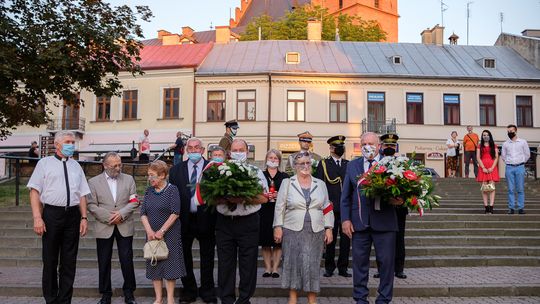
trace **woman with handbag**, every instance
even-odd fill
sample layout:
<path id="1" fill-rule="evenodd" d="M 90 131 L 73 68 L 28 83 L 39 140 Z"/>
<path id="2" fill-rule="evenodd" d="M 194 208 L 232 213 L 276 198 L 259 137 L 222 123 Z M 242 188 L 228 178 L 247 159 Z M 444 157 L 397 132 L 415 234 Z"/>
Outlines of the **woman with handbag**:
<path id="1" fill-rule="evenodd" d="M 457 138 L 457 131 L 451 131 L 451 138 L 448 139 L 446 143 L 447 147 L 446 159 L 446 163 L 448 171 L 448 175 L 447 176 L 451 178 L 455 178 L 458 164 L 459 152 L 460 143 Z"/>
<path id="2" fill-rule="evenodd" d="M 477 181 L 482 183 L 481 190 L 485 209 L 485 213 L 493 214 L 493 208 L 495 197 L 495 182 L 499 182 L 500 179 L 498 169 L 498 162 L 499 158 L 497 145 L 495 145 L 491 132 L 488 130 L 484 130 L 481 137 L 480 144 L 477 148 L 477 161 L 480 168 L 478 174 Z M 488 195 L 489 197 L 489 204 L 488 201 Z"/>
<path id="3" fill-rule="evenodd" d="M 320 272 L 321 254 L 325 244 L 331 243 L 333 237 L 332 230 L 334 223 L 334 217 L 331 204 L 329 200 L 326 185 L 322 180 L 311 176 L 311 156 L 309 152 L 300 152 L 294 156 L 294 166 L 296 173 L 292 178 L 283 180 L 276 202 L 274 220 L 274 238 L 276 243 L 282 243 L 283 253 L 282 280 L 281 287 L 289 290 L 289 304 L 297 304 L 298 290 L 307 292 L 308 304 L 316 303 L 317 294 L 320 290 Z"/>
<path id="4" fill-rule="evenodd" d="M 154 290 L 156 299 L 154 304 L 163 304 L 162 285 L 162 280 L 166 279 L 167 304 L 174 304 L 174 291 L 176 280 L 182 277 L 186 274 L 182 249 L 182 245 L 180 235 L 180 222 L 179 218 L 180 208 L 180 199 L 179 192 L 176 186 L 167 182 L 168 165 L 164 162 L 159 160 L 150 163 L 148 170 L 148 181 L 150 185 L 145 192 L 144 201 L 141 207 L 141 220 L 146 231 L 147 245 L 145 245 L 146 271 L 146 277 L 153 281 Z M 162 253 L 168 251 L 168 255 Z"/>

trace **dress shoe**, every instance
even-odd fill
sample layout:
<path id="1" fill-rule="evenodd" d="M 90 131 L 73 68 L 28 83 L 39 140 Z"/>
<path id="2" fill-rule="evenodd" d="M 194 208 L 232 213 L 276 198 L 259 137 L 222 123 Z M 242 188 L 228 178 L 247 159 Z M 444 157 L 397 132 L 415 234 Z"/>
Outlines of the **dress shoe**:
<path id="1" fill-rule="evenodd" d="M 514 209 L 509 209 L 507 213 L 508 214 L 514 214 Z"/>
<path id="2" fill-rule="evenodd" d="M 325 277 L 331 277 L 333 276 L 333 272 L 326 270 L 324 274 L 322 275 Z"/>
<path id="3" fill-rule="evenodd" d="M 272 276 L 272 273 L 268 272 L 264 272 L 262 275 L 263 278 L 267 278 Z"/>
<path id="4" fill-rule="evenodd" d="M 373 277 L 374 278 L 378 278 L 376 279 L 380 278 L 380 272 L 379 274 L 378 272 L 374 274 Z"/>
<path id="5" fill-rule="evenodd" d="M 407 275 L 402 272 L 397 272 L 396 274 L 395 272 L 395 277 L 402 279 L 406 279 L 407 277 Z"/>
<path id="6" fill-rule="evenodd" d="M 179 304 L 188 304 L 196 302 L 196 298 L 191 298 L 187 299 L 179 299 Z"/>
<path id="7" fill-rule="evenodd" d="M 272 278 L 279 278 L 280 276 L 280 274 L 276 272 L 273 272 L 271 275 Z"/>
<path id="8" fill-rule="evenodd" d="M 338 274 L 343 277 L 348 278 L 352 277 L 352 275 L 346 271 L 340 271 Z"/>
<path id="9" fill-rule="evenodd" d="M 519 209 L 518 212 L 520 214 L 525 214 L 525 210 L 523 209 Z"/>
<path id="10" fill-rule="evenodd" d="M 98 303 L 96 304 L 111 304 L 111 298 L 109 297 L 102 297 Z"/>

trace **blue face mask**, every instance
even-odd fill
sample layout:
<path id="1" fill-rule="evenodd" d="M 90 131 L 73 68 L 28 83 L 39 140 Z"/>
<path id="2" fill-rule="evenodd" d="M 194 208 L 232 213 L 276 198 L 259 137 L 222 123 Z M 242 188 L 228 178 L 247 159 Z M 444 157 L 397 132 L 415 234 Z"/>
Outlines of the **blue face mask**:
<path id="1" fill-rule="evenodd" d="M 188 153 L 188 159 L 194 163 L 196 163 L 202 158 L 202 154 L 200 153 Z"/>
<path id="2" fill-rule="evenodd" d="M 221 163 L 225 160 L 223 158 L 219 157 L 215 157 L 211 159 L 215 162 L 219 162 Z"/>
<path id="3" fill-rule="evenodd" d="M 69 157 L 73 156 L 75 149 L 75 145 L 73 144 L 64 144 L 63 143 L 61 152 L 64 156 Z"/>

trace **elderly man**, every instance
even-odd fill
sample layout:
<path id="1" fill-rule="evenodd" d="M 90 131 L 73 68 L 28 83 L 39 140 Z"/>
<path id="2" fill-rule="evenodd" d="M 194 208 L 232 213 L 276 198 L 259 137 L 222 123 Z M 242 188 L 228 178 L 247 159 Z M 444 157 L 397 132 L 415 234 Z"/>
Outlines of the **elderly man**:
<path id="1" fill-rule="evenodd" d="M 395 207 L 382 201 L 379 205 L 372 199 L 361 194 L 361 189 L 356 178 L 360 176 L 376 163 L 380 146 L 378 135 L 368 132 L 363 134 L 361 138 L 362 152 L 363 156 L 348 163 L 346 176 L 344 180 L 341 201 L 341 210 L 342 230 L 352 241 L 353 271 L 353 297 L 357 304 L 365 304 L 369 303 L 368 299 L 369 291 L 368 287 L 370 254 L 372 244 L 374 245 L 377 260 L 380 264 L 380 280 L 376 304 L 391 303 L 393 291 L 396 233 L 398 229 Z"/>
<path id="2" fill-rule="evenodd" d="M 222 204 L 217 206 L 216 239 L 218 258 L 218 284 L 220 292 L 219 296 L 223 304 L 239 303 L 243 304 L 250 303 L 250 299 L 253 295 L 256 289 L 259 228 L 259 214 L 260 204 L 269 200 L 261 193 L 248 204 L 241 203 L 237 204 Z M 247 159 L 248 146 L 245 140 L 239 139 L 234 139 L 231 146 L 231 157 L 234 161 L 245 163 Z M 257 170 L 259 182 L 262 186 L 264 193 L 268 193 L 268 186 L 263 173 L 260 169 L 252 167 Z M 238 300 L 235 294 L 237 260 L 238 259 L 240 279 Z"/>
<path id="3" fill-rule="evenodd" d="M 30 190 L 30 199 L 34 223 L 34 231 L 37 235 L 42 237 L 42 258 L 43 264 L 42 285 L 43 293 L 46 303 L 70 303 L 73 291 L 73 284 L 75 276 L 79 237 L 85 235 L 87 231 L 87 202 L 85 197 L 90 191 L 83 171 L 78 162 L 72 159 L 75 149 L 75 134 L 67 131 L 61 131 L 55 134 L 55 155 L 43 158 L 38 162 L 27 185 Z"/>
<path id="4" fill-rule="evenodd" d="M 139 206 L 136 190 L 136 185 L 132 176 L 122 173 L 122 164 L 120 156 L 114 152 L 108 152 L 103 159 L 104 172 L 89 180 L 91 194 L 88 198 L 88 208 L 91 214 L 96 218 L 95 227 L 99 273 L 99 291 L 103 297 L 97 304 L 110 304 L 112 295 L 111 278 L 111 262 L 114 240 L 116 240 L 121 268 L 124 281 L 123 288 L 125 303 L 130 304 L 135 304 L 134 292 L 136 287 L 133 259 L 133 236 L 135 231 L 133 213 Z"/>
<path id="5" fill-rule="evenodd" d="M 203 171 L 208 163 L 202 156 L 205 149 L 200 139 L 193 137 L 186 142 L 186 151 L 188 159 L 172 167 L 169 173 L 169 181 L 177 187 L 180 193 L 181 207 L 180 211 L 181 223 L 181 235 L 183 252 L 187 275 L 182 278 L 183 289 L 181 293 L 179 303 L 183 304 L 195 302 L 199 295 L 205 303 L 217 303 L 213 271 L 214 267 L 215 237 L 215 229 L 216 213 L 211 209 L 197 203 L 195 192 L 195 185 L 199 181 Z M 200 249 L 200 263 L 201 281 L 200 288 L 197 288 L 197 284 L 193 269 L 193 264 L 192 247 L 195 239 L 197 239 Z"/>
<path id="6" fill-rule="evenodd" d="M 224 162 L 226 159 L 226 153 L 224 149 L 220 146 L 215 146 L 211 148 L 210 153 L 210 157 L 212 161 L 217 162 Z"/>

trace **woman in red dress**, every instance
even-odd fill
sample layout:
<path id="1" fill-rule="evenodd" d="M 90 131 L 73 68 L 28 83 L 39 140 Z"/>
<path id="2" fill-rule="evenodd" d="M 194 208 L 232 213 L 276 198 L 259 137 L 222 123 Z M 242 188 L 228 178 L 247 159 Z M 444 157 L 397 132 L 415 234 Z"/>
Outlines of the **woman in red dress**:
<path id="1" fill-rule="evenodd" d="M 477 159 L 480 169 L 477 177 L 477 181 L 483 184 L 482 190 L 487 184 L 492 183 L 499 182 L 498 162 L 499 158 L 497 146 L 495 145 L 492 134 L 489 130 L 483 130 L 480 142 L 477 148 Z M 485 213 L 493 214 L 493 208 L 495 197 L 495 190 L 490 191 L 482 191 L 483 201 L 485 209 Z M 488 195 L 489 197 L 489 205 L 488 202 Z"/>

